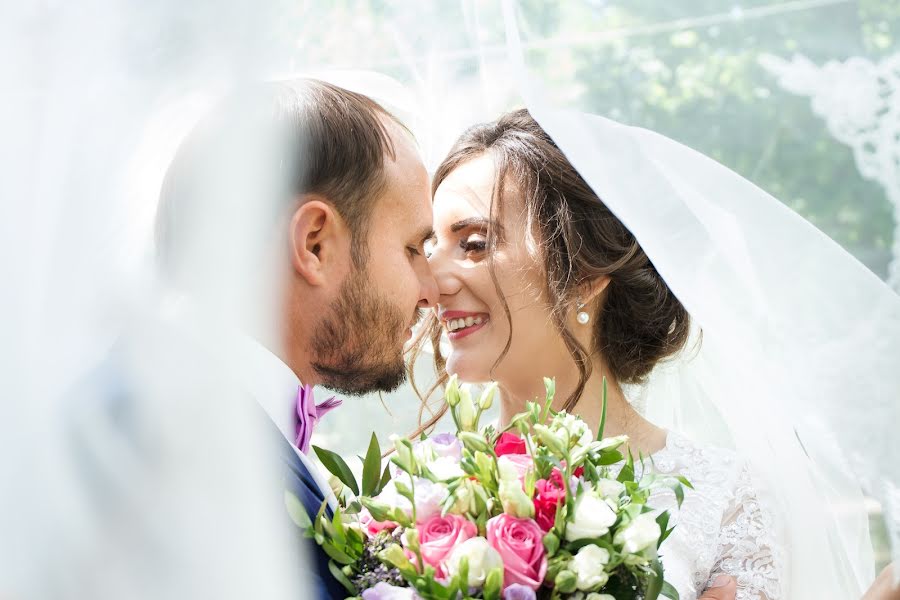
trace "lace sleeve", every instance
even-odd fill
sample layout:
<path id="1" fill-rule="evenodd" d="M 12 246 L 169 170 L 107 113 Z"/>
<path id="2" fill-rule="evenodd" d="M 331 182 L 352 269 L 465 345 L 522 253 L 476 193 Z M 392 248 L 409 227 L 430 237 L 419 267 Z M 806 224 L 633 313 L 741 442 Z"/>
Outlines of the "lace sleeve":
<path id="1" fill-rule="evenodd" d="M 711 571 L 710 584 L 718 574 L 724 573 L 735 577 L 737 584 L 736 600 L 779 600 L 783 599 L 782 582 L 784 554 L 775 531 L 776 526 L 771 510 L 761 502 L 759 495 L 754 487 L 750 470 L 746 466 L 741 469 L 735 485 L 733 496 L 723 517 L 718 543 L 717 559 Z"/>

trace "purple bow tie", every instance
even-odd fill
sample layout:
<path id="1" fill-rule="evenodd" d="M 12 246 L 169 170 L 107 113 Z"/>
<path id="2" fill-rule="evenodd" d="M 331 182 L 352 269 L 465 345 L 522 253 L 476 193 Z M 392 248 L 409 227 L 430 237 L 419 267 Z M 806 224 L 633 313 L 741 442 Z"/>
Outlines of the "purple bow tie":
<path id="1" fill-rule="evenodd" d="M 306 455 L 310 449 L 310 440 L 316 423 L 328 412 L 342 404 L 342 400 L 332 397 L 318 405 L 315 404 L 312 386 L 308 385 L 300 385 L 298 389 L 296 406 L 295 443 L 298 449 Z"/>

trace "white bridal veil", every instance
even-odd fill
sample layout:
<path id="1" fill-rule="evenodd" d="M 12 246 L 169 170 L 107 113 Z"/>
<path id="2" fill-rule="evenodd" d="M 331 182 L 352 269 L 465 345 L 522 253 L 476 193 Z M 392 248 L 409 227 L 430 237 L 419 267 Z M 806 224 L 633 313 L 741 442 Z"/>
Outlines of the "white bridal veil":
<path id="1" fill-rule="evenodd" d="M 754 464 L 762 487 L 774 501 L 786 539 L 790 568 L 785 598 L 858 598 L 875 577 L 862 487 L 882 500 L 895 544 L 899 539 L 900 447 L 891 424 L 900 423 L 900 297 L 841 247 L 767 193 L 715 161 L 657 133 L 553 105 L 544 98 L 541 82 L 526 66 L 513 3 L 506 2 L 506 20 L 511 62 L 520 79 L 527 106 L 605 203 L 627 225 L 702 332 L 682 355 L 656 369 L 645 388 L 635 391 L 651 420 L 703 440 L 731 445 Z"/>
<path id="2" fill-rule="evenodd" d="M 656 77 L 669 68 L 713 105 L 730 85 L 724 77 L 711 89 L 687 65 L 666 65 L 652 53 L 653 44 L 695 49 L 697 31 L 710 40 L 710 62 L 746 61 L 745 51 L 716 45 L 727 28 L 753 21 L 779 27 L 827 11 L 856 11 L 854 0 L 755 1 L 723 8 L 716 2 L 656 3 L 595 0 L 561 3 L 475 1 L 424 3 L 360 0 L 333 3 L 235 0 L 193 3 L 92 0 L 78 7 L 54 2 L 3 6 L 0 22 L 0 130 L 0 211 L 0 359 L 5 395 L 0 407 L 0 596 L 40 598 L 93 597 L 296 597 L 305 566 L 285 563 L 279 531 L 250 517 L 266 475 L 253 469 L 266 455 L 244 426 L 247 417 L 227 400 L 229 367 L 172 358 L 172 342 L 156 329 L 163 295 L 152 276 L 150 235 L 161 176 L 181 136 L 218 94 L 243 81 L 315 73 L 383 100 L 413 127 L 428 164 L 434 167 L 463 128 L 524 103 L 610 208 L 627 224 L 703 332 L 700 346 L 655 371 L 647 387 L 635 391 L 652 419 L 702 439 L 733 445 L 753 462 L 777 505 L 790 543 L 792 599 L 857 598 L 871 580 L 873 564 L 861 489 L 882 505 L 896 556 L 900 555 L 900 450 L 894 431 L 900 422 L 900 297 L 837 244 L 770 195 L 716 162 L 664 136 L 597 116 L 580 92 L 599 78 L 619 76 L 575 61 L 566 50 L 577 45 L 585 56 L 608 50 L 614 63 L 636 64 L 648 83 L 641 101 L 626 91 L 608 116 L 651 127 L 628 110 L 648 98 L 669 102 Z M 91 403 L 64 396 L 123 336 L 130 341 L 128 383 L 143 390 L 132 417 L 139 426 L 140 450 Z M 323 423 L 322 442 L 350 454 L 361 452 L 373 424 L 382 436 L 411 429 L 414 397 L 407 388 L 385 399 L 398 419 L 381 418 L 377 399 L 367 405 L 373 416 L 361 426 L 357 411 L 336 411 Z M 772 54 L 808 51 L 826 60 L 843 60 L 858 50 L 852 24 L 807 47 L 771 42 Z M 225 306 L 239 302 L 242 246 L 236 241 L 209 285 Z M 731 112 L 714 123 L 698 120 L 693 126 L 733 128 L 736 136 L 767 121 L 735 122 Z M 210 219 L 197 235 L 219 234 L 235 224 Z M 849 92 L 847 113 L 859 122 L 865 112 Z M 214 455 L 220 472 L 199 476 Z M 798 170 L 831 168 L 811 159 Z M 877 162 L 895 176 L 897 162 Z M 638 22 L 636 6 L 654 17 Z M 896 102 L 877 114 L 897 115 Z M 888 35 L 875 29 L 875 44 Z M 750 89 L 763 102 L 766 90 Z"/>

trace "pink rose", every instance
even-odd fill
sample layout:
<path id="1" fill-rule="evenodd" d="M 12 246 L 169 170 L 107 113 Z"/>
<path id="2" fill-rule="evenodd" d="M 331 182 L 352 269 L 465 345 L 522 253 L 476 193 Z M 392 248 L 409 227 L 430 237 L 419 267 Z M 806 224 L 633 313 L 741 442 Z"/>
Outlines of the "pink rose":
<path id="1" fill-rule="evenodd" d="M 488 543 L 499 552 L 504 564 L 504 588 L 514 584 L 523 585 L 535 590 L 541 585 L 545 576 L 548 564 L 542 540 L 544 533 L 534 520 L 517 518 L 506 514 L 502 514 L 490 519 L 486 526 Z"/>
<path id="2" fill-rule="evenodd" d="M 376 521 L 371 514 L 366 508 L 362 508 L 358 516 L 360 524 L 363 530 L 369 537 L 373 537 L 381 531 L 396 528 L 398 524 L 392 521 Z"/>
<path id="3" fill-rule="evenodd" d="M 475 524 L 458 515 L 448 514 L 444 516 L 437 515 L 418 525 L 418 529 L 420 550 L 424 561 L 436 569 L 438 577 L 444 577 L 442 565 L 456 546 L 477 535 L 477 528 Z"/>

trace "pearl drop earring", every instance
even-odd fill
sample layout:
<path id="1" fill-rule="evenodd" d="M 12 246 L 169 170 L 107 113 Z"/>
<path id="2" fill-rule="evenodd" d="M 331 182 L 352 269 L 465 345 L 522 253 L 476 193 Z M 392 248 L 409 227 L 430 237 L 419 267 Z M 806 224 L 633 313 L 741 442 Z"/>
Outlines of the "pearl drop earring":
<path id="1" fill-rule="evenodd" d="M 578 310 L 576 317 L 579 324 L 586 325 L 590 320 L 590 315 L 584 310 L 585 304 L 579 301 L 577 304 L 577 312 Z"/>

